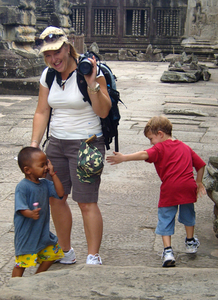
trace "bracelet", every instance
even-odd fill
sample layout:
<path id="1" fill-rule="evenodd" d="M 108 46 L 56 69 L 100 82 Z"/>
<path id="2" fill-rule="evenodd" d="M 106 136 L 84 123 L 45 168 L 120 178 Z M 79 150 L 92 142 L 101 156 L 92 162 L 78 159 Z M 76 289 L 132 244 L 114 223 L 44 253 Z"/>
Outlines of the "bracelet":
<path id="1" fill-rule="evenodd" d="M 33 142 L 38 144 L 39 145 L 38 141 L 34 140 L 30 141 L 33 143 Z"/>
<path id="2" fill-rule="evenodd" d="M 92 96 L 92 94 L 97 94 L 99 92 L 97 91 L 93 91 L 93 92 L 89 90 L 89 92 Z"/>
<path id="3" fill-rule="evenodd" d="M 95 94 L 99 92 L 100 88 L 100 84 L 98 83 L 95 84 L 97 85 L 93 88 L 92 88 L 88 86 L 88 90 L 90 93 L 91 94 Z"/>
<path id="4" fill-rule="evenodd" d="M 50 175 L 52 178 L 55 174 L 56 176 L 57 171 L 56 171 L 51 175 Z"/>

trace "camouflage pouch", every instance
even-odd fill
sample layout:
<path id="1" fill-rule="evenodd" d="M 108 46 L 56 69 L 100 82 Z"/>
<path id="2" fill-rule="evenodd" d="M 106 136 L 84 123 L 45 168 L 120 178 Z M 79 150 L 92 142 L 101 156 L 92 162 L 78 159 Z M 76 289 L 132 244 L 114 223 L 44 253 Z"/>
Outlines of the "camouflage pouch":
<path id="1" fill-rule="evenodd" d="M 100 151 L 94 146 L 90 143 L 97 137 L 94 135 L 89 139 L 85 141 L 82 141 L 78 152 L 77 161 L 77 175 L 79 179 L 80 182 L 92 183 L 97 179 L 98 179 L 102 172 L 104 164 L 103 159 L 103 157 Z"/>

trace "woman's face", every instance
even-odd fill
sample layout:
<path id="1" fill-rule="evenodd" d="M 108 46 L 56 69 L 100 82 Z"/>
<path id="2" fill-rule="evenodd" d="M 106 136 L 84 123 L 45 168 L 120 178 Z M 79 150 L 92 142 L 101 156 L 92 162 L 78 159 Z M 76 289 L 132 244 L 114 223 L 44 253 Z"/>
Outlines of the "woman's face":
<path id="1" fill-rule="evenodd" d="M 66 71 L 67 67 L 68 67 L 69 55 L 70 48 L 69 45 L 64 44 L 60 49 L 56 50 L 52 50 L 46 51 L 44 52 L 44 56 L 45 60 L 50 67 L 55 69 L 56 70 L 61 73 L 65 71 Z"/>

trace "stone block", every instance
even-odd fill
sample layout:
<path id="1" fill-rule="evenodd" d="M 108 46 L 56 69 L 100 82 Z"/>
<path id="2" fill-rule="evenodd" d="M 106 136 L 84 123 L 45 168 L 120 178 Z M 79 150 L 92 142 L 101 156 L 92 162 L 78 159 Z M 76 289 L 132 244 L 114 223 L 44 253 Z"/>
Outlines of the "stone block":
<path id="1" fill-rule="evenodd" d="M 6 50 L 1 50 L 0 55 L 0 78 L 27 78 L 35 76 L 39 76 L 45 67 L 44 61 L 42 57 L 34 56 L 36 57 L 23 57 L 19 55 L 12 50 L 13 49 L 8 50 L 4 49 Z M 30 54 L 29 55 L 31 56 L 32 52 L 24 51 L 24 48 L 20 48 L 20 50 L 19 54 L 26 55 Z M 19 49 L 17 48 L 16 48 L 17 52 Z"/>
<path id="2" fill-rule="evenodd" d="M 0 78 L 0 93 L 3 95 L 27 95 L 36 96 L 38 95 L 39 87 L 39 78 L 37 77 L 35 78 L 15 79 L 7 78 L 9 79 L 4 78 Z"/>
<path id="3" fill-rule="evenodd" d="M 114 61 L 117 61 L 118 59 L 118 54 L 116 53 L 105 53 L 104 58 L 106 61 L 112 61 L 110 60 Z"/>
<path id="4" fill-rule="evenodd" d="M 160 80 L 163 82 L 184 82 L 188 83 L 197 82 L 201 77 L 201 72 L 197 70 L 192 70 L 188 72 L 182 72 L 168 71 L 164 71 L 163 75 L 162 75 Z"/>
<path id="5" fill-rule="evenodd" d="M 127 56 L 127 50 L 123 49 L 119 49 L 121 50 L 118 50 L 118 60 L 123 61 L 125 61 Z"/>
<path id="6" fill-rule="evenodd" d="M 2 24 L 5 26 L 10 25 L 8 26 L 15 25 L 26 25 L 26 26 L 30 25 L 34 26 L 36 24 L 36 20 L 34 12 L 29 10 L 21 10 L 16 7 L 10 6 L 0 6 L 0 24 Z"/>

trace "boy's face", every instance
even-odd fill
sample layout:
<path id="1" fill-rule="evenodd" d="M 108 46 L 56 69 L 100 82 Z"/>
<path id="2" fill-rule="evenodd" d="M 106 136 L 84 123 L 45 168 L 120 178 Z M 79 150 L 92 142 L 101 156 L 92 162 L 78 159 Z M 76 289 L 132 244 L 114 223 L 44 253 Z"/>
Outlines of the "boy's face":
<path id="1" fill-rule="evenodd" d="M 146 136 L 150 141 L 150 144 L 153 145 L 157 144 L 158 143 L 163 141 L 162 138 L 161 132 L 156 133 L 158 134 L 153 134 L 150 129 Z"/>
<path id="2" fill-rule="evenodd" d="M 31 173 L 31 176 L 35 177 L 33 179 L 37 180 L 39 178 L 45 178 L 48 171 L 47 161 L 47 157 L 46 156 L 43 152 L 36 152 L 32 157 L 32 163 L 29 169 Z"/>

